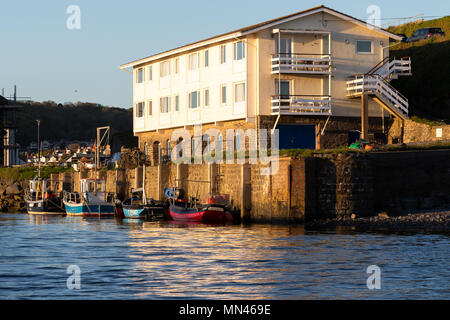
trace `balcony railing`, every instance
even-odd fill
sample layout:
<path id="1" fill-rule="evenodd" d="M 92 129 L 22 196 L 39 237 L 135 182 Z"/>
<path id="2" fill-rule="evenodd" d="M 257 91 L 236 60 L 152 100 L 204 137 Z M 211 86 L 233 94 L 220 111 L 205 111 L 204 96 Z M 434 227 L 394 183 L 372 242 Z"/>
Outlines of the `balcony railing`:
<path id="1" fill-rule="evenodd" d="M 271 100 L 272 106 L 272 115 L 331 115 L 331 97 L 327 95 L 274 95 Z"/>
<path id="2" fill-rule="evenodd" d="M 271 73 L 275 74 L 279 73 L 284 74 L 331 74 L 331 55 L 327 54 L 307 54 L 285 53 L 281 53 L 272 55 L 271 64 L 272 62 L 272 69 Z"/>

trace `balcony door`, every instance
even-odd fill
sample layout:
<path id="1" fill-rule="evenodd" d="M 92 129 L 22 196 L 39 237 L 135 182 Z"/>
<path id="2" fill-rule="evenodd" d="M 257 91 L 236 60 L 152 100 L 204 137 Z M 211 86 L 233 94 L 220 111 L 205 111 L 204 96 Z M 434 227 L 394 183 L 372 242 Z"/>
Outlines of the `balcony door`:
<path id="1" fill-rule="evenodd" d="M 275 82 L 275 89 L 276 95 L 281 97 L 283 99 L 287 99 L 289 98 L 291 93 L 290 86 L 290 80 L 280 80 L 276 79 Z"/>
<path id="2" fill-rule="evenodd" d="M 281 107 L 282 106 L 288 106 L 290 105 L 291 85 L 291 81 L 289 80 L 280 80 L 276 79 L 275 82 L 275 93 L 280 102 Z"/>
<path id="3" fill-rule="evenodd" d="M 292 52 L 292 43 L 291 38 L 276 38 L 275 41 L 275 52 L 276 54 L 280 54 L 281 57 L 290 57 Z"/>

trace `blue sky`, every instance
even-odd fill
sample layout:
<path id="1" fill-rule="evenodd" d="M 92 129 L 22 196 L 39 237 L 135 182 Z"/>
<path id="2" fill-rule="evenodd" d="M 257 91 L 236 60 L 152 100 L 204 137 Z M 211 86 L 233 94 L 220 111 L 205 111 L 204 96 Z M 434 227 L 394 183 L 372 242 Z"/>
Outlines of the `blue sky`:
<path id="1" fill-rule="evenodd" d="M 12 94 L 14 84 L 18 85 L 18 96 L 31 96 L 34 101 L 52 100 L 58 103 L 86 101 L 127 108 L 132 106 L 132 86 L 131 75 L 119 69 L 119 65 L 185 44 L 243 27 L 323 4 L 342 12 L 363 20 L 367 20 L 366 8 L 371 5 L 378 5 L 381 9 L 382 23 L 399 18 L 414 16 L 420 14 L 427 16 L 444 16 L 450 13 L 448 0 L 409 1 L 405 0 L 356 1 L 352 0 L 326 1 L 272 0 L 245 1 L 241 0 L 218 1 L 214 0 L 204 1 L 148 1 L 139 0 L 119 1 L 87 0 L 44 0 L 36 1 L 10 0 L 2 2 L 0 13 L 0 89 L 5 88 L 5 96 Z M 65 24 L 70 15 L 65 12 L 70 5 L 78 5 L 81 10 L 81 30 L 69 30 Z"/>

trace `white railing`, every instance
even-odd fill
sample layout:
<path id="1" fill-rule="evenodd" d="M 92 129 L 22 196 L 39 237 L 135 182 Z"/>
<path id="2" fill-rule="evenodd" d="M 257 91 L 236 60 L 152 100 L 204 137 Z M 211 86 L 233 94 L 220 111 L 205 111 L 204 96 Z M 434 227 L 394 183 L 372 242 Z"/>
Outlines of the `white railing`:
<path id="1" fill-rule="evenodd" d="M 408 99 L 401 94 L 379 75 L 375 74 L 376 75 L 357 75 L 354 79 L 347 81 L 347 96 L 350 98 L 360 96 L 363 94 L 375 95 L 389 107 L 407 118 L 409 111 L 408 107 L 409 107 Z"/>
<path id="2" fill-rule="evenodd" d="M 331 115 L 331 96 L 311 95 L 274 95 L 271 100 L 272 106 L 272 115 L 300 115 Z"/>
<path id="3" fill-rule="evenodd" d="M 299 74 L 303 73 L 310 74 L 331 74 L 331 55 L 325 54 L 306 54 L 284 53 L 272 55 L 271 64 L 272 69 L 271 73 L 274 74 L 278 73 L 293 74 Z"/>
<path id="4" fill-rule="evenodd" d="M 404 57 L 406 58 L 396 59 L 389 60 L 382 64 L 377 68 L 372 70 L 367 74 L 375 74 L 380 76 L 385 79 L 395 79 L 399 76 L 411 75 L 411 62 L 410 57 Z"/>

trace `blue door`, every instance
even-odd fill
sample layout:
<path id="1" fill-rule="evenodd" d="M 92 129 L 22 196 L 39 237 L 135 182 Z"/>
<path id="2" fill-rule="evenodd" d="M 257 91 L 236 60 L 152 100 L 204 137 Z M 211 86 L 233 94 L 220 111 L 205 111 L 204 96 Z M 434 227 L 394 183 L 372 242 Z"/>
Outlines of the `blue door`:
<path id="1" fill-rule="evenodd" d="M 276 129 L 279 129 L 279 149 L 316 149 L 316 130 L 315 125 L 278 125 Z"/>

